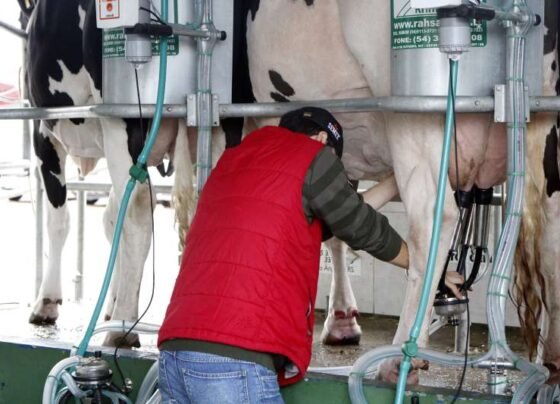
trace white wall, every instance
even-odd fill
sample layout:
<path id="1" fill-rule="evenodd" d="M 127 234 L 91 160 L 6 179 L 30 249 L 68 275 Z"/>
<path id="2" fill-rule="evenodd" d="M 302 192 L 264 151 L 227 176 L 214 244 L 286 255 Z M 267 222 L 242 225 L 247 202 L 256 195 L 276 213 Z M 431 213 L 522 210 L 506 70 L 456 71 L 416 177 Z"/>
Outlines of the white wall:
<path id="1" fill-rule="evenodd" d="M 19 72 L 22 64 L 23 54 L 23 43 L 22 39 L 0 27 L 0 82 L 9 84 L 18 85 L 19 81 Z M 23 145 L 21 132 L 22 134 L 23 121 L 13 120 L 0 120 L 0 162 L 4 162 L 22 158 L 22 151 Z M 0 20 L 13 26 L 19 28 L 19 4 L 14 0 L 2 1 L 0 7 Z"/>
<path id="2" fill-rule="evenodd" d="M 403 304 L 406 286 L 405 271 L 399 268 L 375 259 L 365 252 L 357 252 L 347 259 L 354 262 L 349 268 L 350 278 L 360 312 L 365 313 L 395 316 L 399 316 Z M 486 324 L 486 304 L 485 300 L 490 269 L 485 277 L 473 287 L 473 291 L 470 295 L 470 313 L 472 322 Z M 403 204 L 396 202 L 390 202 L 379 211 L 387 216 L 390 222 L 404 239 L 408 233 L 408 226 Z M 319 285 L 316 303 L 318 309 L 326 308 L 327 297 L 330 292 L 330 287 L 332 266 L 325 262 L 326 249 L 323 254 L 319 280 Z M 509 300 L 506 309 L 506 326 L 518 326 L 517 313 Z M 494 239 L 492 231 L 489 243 Z"/>

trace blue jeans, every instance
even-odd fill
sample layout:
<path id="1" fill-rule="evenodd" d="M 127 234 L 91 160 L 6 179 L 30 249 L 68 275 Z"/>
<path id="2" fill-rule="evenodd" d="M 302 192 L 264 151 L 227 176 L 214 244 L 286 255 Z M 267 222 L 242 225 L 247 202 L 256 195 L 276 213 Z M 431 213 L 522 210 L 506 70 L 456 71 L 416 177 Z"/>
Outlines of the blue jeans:
<path id="1" fill-rule="evenodd" d="M 258 364 L 211 354 L 188 351 L 161 351 L 159 361 L 159 387 L 163 402 L 173 404 L 256 404 L 260 403 L 275 404 L 283 404 L 284 402 L 280 392 L 276 374 L 265 367 Z"/>

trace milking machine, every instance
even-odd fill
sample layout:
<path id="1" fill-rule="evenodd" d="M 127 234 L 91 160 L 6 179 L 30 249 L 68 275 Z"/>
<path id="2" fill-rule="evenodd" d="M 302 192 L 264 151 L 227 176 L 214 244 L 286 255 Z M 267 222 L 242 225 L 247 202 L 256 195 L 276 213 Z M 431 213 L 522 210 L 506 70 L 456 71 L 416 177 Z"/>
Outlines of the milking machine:
<path id="1" fill-rule="evenodd" d="M 168 0 L 161 0 L 159 11 L 150 0 L 118 1 L 96 0 L 96 7 L 98 27 L 103 29 L 103 89 L 104 103 L 120 103 L 141 104 L 137 94 L 142 93 L 142 102 L 156 104 L 155 112 L 145 145 L 136 163 L 130 170 L 130 178 L 120 205 L 108 265 L 101 292 L 83 339 L 70 357 L 56 364 L 48 375 L 43 392 L 43 404 L 60 403 L 75 400 L 91 403 L 101 403 L 104 397 L 115 403 L 132 403 L 127 395 L 132 387 L 126 379 L 124 392 L 112 382 L 112 371 L 99 352 L 86 357 L 86 352 L 91 338 L 95 333 L 110 331 L 127 333 L 133 328 L 138 333 L 157 333 L 159 326 L 141 323 L 114 321 L 96 325 L 98 320 L 111 280 L 128 203 L 137 181 L 144 183 L 148 177 L 146 163 L 158 132 L 164 103 L 183 103 L 188 98 L 189 117 L 187 121 L 189 126 L 198 126 L 199 150 L 199 191 L 208 175 L 211 164 L 210 147 L 210 130 L 217 125 L 217 104 L 219 95 L 225 103 L 231 99 L 231 45 L 216 48 L 223 62 L 215 73 L 210 69 L 215 44 L 226 39 L 226 31 L 218 31 L 213 24 L 223 22 L 228 32 L 232 33 L 233 17 L 233 4 L 225 0 L 215 0 L 220 3 L 219 12 L 213 16 L 212 0 L 196 0 L 188 3 L 175 1 L 168 11 Z M 156 403 L 161 401 L 157 390 L 157 360 L 147 374 L 138 392 L 136 403 Z M 210 80 L 218 81 L 222 94 L 212 94 Z M 166 80 L 169 75 L 174 81 L 166 93 Z M 181 55 L 168 65 L 168 55 Z M 156 86 L 151 78 L 160 76 Z M 132 72 L 141 79 L 134 82 Z M 174 22 L 167 22 L 170 13 Z M 153 59 L 159 59 L 159 63 L 153 63 Z M 184 24 L 190 19 L 194 22 Z"/>
<path id="2" fill-rule="evenodd" d="M 466 313 L 469 300 L 468 295 L 461 299 L 457 298 L 444 283 L 447 271 L 452 263 L 456 263 L 456 271 L 464 277 L 465 281 L 460 287 L 460 291 L 470 291 L 473 284 L 480 278 L 479 273 L 482 263 L 488 264 L 490 259 L 488 252 L 488 247 L 490 208 L 493 196 L 493 188 L 480 189 L 475 185 L 470 191 L 459 190 L 455 192 L 455 200 L 459 210 L 459 214 L 436 295 L 434 301 L 434 308 L 435 314 L 446 320 L 449 325 L 456 327 L 455 352 L 464 352 L 466 348 L 467 335 L 469 326 Z M 468 262 L 472 263 L 469 272 L 467 266 Z"/>
<path id="3" fill-rule="evenodd" d="M 528 403 L 538 393 L 538 402 L 552 398 L 552 388 L 543 385 L 549 374 L 544 367 L 530 362 L 512 352 L 506 341 L 504 313 L 515 245 L 519 230 L 524 188 L 524 140 L 527 118 L 527 84 L 534 95 L 542 88 L 541 67 L 525 72 L 525 58 L 534 62 L 541 59 L 537 53 L 530 57 L 530 52 L 542 52 L 541 32 L 531 31 L 532 26 L 539 24 L 544 2 L 535 0 L 487 1 L 481 6 L 479 1 L 455 0 L 411 0 L 410 7 L 407 1 L 393 0 L 392 47 L 392 95 L 443 95 L 445 82 L 442 78 L 447 58 L 449 62 L 448 106 L 446 114 L 443 147 L 429 256 L 417 315 L 408 340 L 402 347 L 396 345 L 377 348 L 359 358 L 352 368 L 349 379 L 349 393 L 353 403 L 367 403 L 363 394 L 362 379 L 367 372 L 383 360 L 402 356 L 401 366 L 394 403 L 403 403 L 407 375 L 414 357 L 452 366 L 488 368 L 488 390 L 493 393 L 503 393 L 506 369 L 518 369 L 527 374 L 527 378 L 516 388 L 512 403 Z M 506 81 L 506 99 L 495 96 L 495 119 L 499 122 L 506 122 L 508 139 L 508 192 L 505 220 L 495 252 L 487 296 L 487 315 L 489 328 L 490 348 L 487 354 L 474 358 L 446 354 L 428 349 L 418 348 L 417 343 L 429 298 L 438 247 L 448 169 L 449 150 L 454 122 L 454 102 L 458 72 L 462 77 L 459 95 L 485 95 L 493 90 L 496 83 Z M 456 259 L 458 269 L 467 279 L 460 289 L 467 290 L 477 278 L 480 264 L 487 248 L 488 210 L 493 191 L 475 189 L 469 192 L 457 191 L 456 198 L 459 209 L 459 216 L 445 265 Z M 440 280 L 434 311 L 449 318 L 452 324 L 457 324 L 467 309 L 468 300 L 456 298 Z M 473 264 L 470 274 L 465 273 L 468 251 L 473 252 Z M 468 50 L 469 54 L 459 70 L 458 61 L 462 53 Z M 507 30 L 506 39 L 501 35 L 499 23 Z M 437 22 L 428 18 L 437 11 Z M 429 29 L 438 25 L 437 33 Z"/>

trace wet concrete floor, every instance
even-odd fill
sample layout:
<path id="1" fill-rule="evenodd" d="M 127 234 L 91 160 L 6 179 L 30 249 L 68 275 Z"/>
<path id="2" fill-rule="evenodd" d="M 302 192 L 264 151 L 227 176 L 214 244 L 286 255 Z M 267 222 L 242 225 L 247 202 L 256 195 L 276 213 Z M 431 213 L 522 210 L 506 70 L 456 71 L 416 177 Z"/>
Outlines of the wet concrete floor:
<path id="1" fill-rule="evenodd" d="M 317 312 L 316 317 L 313 351 L 311 366 L 317 366 L 334 367 L 351 365 L 360 357 L 372 349 L 382 345 L 391 344 L 398 324 L 398 318 L 394 317 L 371 315 L 362 315 L 359 319 L 363 334 L 359 346 L 326 346 L 320 343 L 319 339 L 325 316 L 324 312 Z M 457 389 L 461 377 L 462 368 L 444 366 L 434 363 L 430 363 L 429 370 L 420 370 L 420 384 L 426 386 Z M 454 327 L 446 326 L 439 330 L 430 337 L 429 348 L 447 353 L 453 352 L 454 346 Z M 471 328 L 470 345 L 469 354 L 477 356 L 483 354 L 488 350 L 488 329 L 486 325 L 474 324 Z M 467 368 L 462 389 L 470 391 L 487 392 L 487 370 Z M 527 358 L 525 345 L 519 328 L 507 327 L 506 332 L 509 346 L 516 353 Z M 508 393 L 509 395 L 525 377 L 520 371 L 509 371 L 507 375 Z"/>
<path id="2" fill-rule="evenodd" d="M 60 317 L 57 325 L 45 326 L 36 326 L 26 323 L 31 307 L 0 305 L 0 323 L 4 325 L 0 330 L 0 339 L 4 336 L 12 338 L 19 337 L 25 340 L 41 339 L 46 342 L 67 342 L 75 345 L 80 342 L 91 311 L 90 305 L 64 302 L 64 315 Z M 362 315 L 359 320 L 363 333 L 360 344 L 356 346 L 326 346 L 320 343 L 320 336 L 324 319 L 324 312 L 317 311 L 311 367 L 331 367 L 350 366 L 361 356 L 373 348 L 391 343 L 399 319 L 392 317 L 369 315 Z M 462 369 L 442 366 L 431 362 L 429 370 L 420 372 L 420 384 L 426 386 L 456 389 L 459 383 Z M 486 386 L 487 370 L 467 368 L 463 386 L 463 390 L 482 392 L 487 392 Z M 452 352 L 454 343 L 454 329 L 448 326 L 436 332 L 430 339 L 430 348 L 444 352 Z M 470 353 L 477 356 L 487 351 L 487 326 L 475 324 L 471 330 L 471 343 Z M 513 351 L 525 355 L 523 341 L 517 328 L 507 328 L 508 341 Z M 142 351 L 157 352 L 155 335 L 141 335 Z M 509 371 L 507 378 L 510 392 L 525 377 L 519 371 Z M 91 346 L 102 344 L 102 335 L 92 338 Z"/>

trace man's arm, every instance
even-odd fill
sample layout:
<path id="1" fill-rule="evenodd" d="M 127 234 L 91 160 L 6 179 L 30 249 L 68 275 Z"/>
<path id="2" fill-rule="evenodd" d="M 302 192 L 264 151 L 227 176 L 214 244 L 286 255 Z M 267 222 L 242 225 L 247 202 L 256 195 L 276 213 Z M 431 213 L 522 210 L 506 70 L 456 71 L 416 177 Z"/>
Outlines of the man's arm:
<path id="1" fill-rule="evenodd" d="M 396 257 L 389 261 L 390 263 L 405 269 L 408 269 L 409 265 L 409 256 L 408 247 L 405 241 L 403 240 L 398 254 Z"/>
<path id="2" fill-rule="evenodd" d="M 339 159 L 331 153 L 329 149 L 325 148 L 316 157 L 308 169 L 303 189 L 303 207 L 310 222 L 314 218 L 320 219 L 329 230 L 337 237 L 345 242 L 354 250 L 363 250 L 384 261 L 393 262 L 397 265 L 404 266 L 408 264 L 408 252 L 405 243 L 396 231 L 390 226 L 388 219 L 363 201 L 363 197 L 353 189 L 344 171 L 344 167 Z"/>

